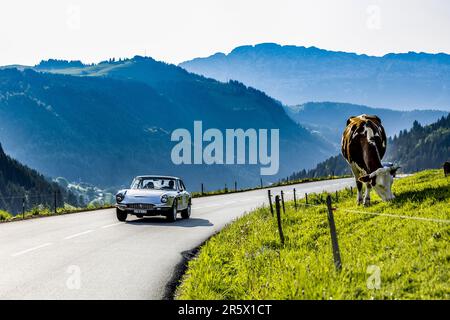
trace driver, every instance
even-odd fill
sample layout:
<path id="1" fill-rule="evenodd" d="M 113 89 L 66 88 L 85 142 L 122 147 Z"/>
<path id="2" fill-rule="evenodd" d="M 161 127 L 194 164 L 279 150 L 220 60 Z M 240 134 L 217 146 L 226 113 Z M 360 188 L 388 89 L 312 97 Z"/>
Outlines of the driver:
<path id="1" fill-rule="evenodd" d="M 154 189 L 154 183 L 151 181 L 149 181 L 149 183 L 148 181 L 144 187 L 146 189 Z"/>

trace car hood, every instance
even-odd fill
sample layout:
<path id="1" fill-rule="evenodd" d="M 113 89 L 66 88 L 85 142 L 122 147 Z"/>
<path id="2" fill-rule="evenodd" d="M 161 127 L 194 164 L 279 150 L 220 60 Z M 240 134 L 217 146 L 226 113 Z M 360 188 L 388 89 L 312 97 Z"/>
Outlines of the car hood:
<path id="1" fill-rule="evenodd" d="M 121 202 L 130 203 L 140 203 L 144 202 L 145 203 L 149 202 L 154 203 L 160 203 L 160 198 L 163 194 L 167 194 L 169 196 L 173 196 L 177 194 L 177 191 L 163 190 L 158 190 L 152 189 L 148 190 L 136 189 L 127 189 L 122 192 L 126 192 L 124 200 Z"/>

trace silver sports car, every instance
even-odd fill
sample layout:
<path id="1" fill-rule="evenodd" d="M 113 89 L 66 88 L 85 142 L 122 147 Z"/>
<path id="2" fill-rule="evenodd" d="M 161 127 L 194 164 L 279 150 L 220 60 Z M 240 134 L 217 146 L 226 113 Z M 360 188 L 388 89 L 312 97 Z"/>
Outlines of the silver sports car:
<path id="1" fill-rule="evenodd" d="M 161 215 L 166 216 L 169 221 L 176 221 L 177 213 L 180 212 L 183 219 L 189 219 L 191 212 L 191 197 L 190 193 L 186 191 L 186 187 L 181 179 L 176 177 L 148 175 L 150 176 L 139 176 L 134 179 L 129 189 L 120 190 L 116 195 L 116 210 L 118 221 L 125 221 L 129 213 L 139 217 Z"/>

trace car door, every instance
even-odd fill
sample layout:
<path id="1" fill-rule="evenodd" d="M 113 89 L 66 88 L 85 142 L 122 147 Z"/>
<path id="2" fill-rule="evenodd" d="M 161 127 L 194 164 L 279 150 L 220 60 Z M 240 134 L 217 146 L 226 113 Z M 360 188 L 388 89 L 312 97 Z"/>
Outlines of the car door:
<path id="1" fill-rule="evenodd" d="M 178 196 L 177 194 L 178 202 L 178 209 L 180 210 L 184 210 L 186 206 L 185 204 L 185 200 L 184 195 L 183 188 L 180 180 L 177 180 L 177 186 Z"/>
<path id="2" fill-rule="evenodd" d="M 180 194 L 183 200 L 182 201 L 183 205 L 183 209 L 186 209 L 188 207 L 189 199 L 188 192 L 187 192 L 183 182 L 181 181 L 183 180 L 179 180 L 179 184 L 181 193 Z"/>

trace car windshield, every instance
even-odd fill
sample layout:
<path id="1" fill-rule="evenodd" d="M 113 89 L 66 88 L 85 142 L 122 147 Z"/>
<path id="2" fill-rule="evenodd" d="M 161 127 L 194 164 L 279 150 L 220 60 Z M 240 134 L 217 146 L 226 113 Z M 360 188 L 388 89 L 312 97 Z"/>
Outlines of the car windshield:
<path id="1" fill-rule="evenodd" d="M 145 189 L 166 190 L 176 190 L 176 183 L 175 179 L 170 178 L 150 177 L 138 177 L 140 178 L 135 178 L 131 186 L 131 189 Z"/>

